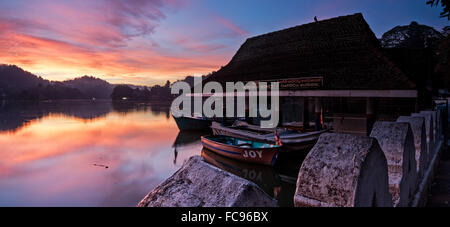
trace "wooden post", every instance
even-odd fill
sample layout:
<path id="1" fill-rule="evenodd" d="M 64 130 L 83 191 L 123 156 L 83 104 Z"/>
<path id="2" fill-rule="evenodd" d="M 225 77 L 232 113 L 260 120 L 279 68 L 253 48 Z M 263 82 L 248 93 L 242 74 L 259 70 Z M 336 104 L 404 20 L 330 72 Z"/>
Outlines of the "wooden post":
<path id="1" fill-rule="evenodd" d="M 279 113 L 279 119 L 277 127 L 282 127 L 283 125 L 283 113 L 284 115 L 283 107 L 284 103 L 285 105 L 285 100 L 284 96 L 280 96 L 279 99 L 279 106 L 280 104 Z"/>
<path id="2" fill-rule="evenodd" d="M 308 101 L 308 97 L 303 97 L 302 100 L 302 105 L 303 109 L 302 120 L 304 130 L 309 128 L 309 124 L 310 118 L 309 120 Z"/>
<path id="3" fill-rule="evenodd" d="M 316 97 L 315 100 L 315 130 L 318 131 L 322 129 L 321 118 L 321 101 L 319 97 Z"/>
<path id="4" fill-rule="evenodd" d="M 245 120 L 247 123 L 251 123 L 250 118 L 249 102 L 250 100 L 249 96 L 246 96 L 245 99 Z"/>
<path id="5" fill-rule="evenodd" d="M 366 135 L 369 136 L 370 136 L 373 126 L 375 122 L 374 108 L 373 99 L 371 98 L 367 98 L 366 101 Z"/>

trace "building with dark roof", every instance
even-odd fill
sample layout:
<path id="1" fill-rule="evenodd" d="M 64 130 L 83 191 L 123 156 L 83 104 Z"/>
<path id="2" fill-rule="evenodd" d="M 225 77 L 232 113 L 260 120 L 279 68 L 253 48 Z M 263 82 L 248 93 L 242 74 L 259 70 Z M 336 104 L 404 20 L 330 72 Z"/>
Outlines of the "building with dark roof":
<path id="1" fill-rule="evenodd" d="M 210 79 L 216 81 L 240 81 L 244 78 L 248 81 L 274 80 L 292 78 L 298 78 L 323 77 L 323 89 L 328 90 L 369 90 L 414 90 L 415 84 L 397 67 L 384 56 L 378 40 L 360 13 L 349 16 L 344 16 L 307 24 L 247 39 L 229 63 L 213 75 Z"/>
<path id="2" fill-rule="evenodd" d="M 335 129 L 342 125 L 340 132 L 365 133 L 370 131 L 372 122 L 377 118 L 390 118 L 395 119 L 398 115 L 414 111 L 418 94 L 415 83 L 397 66 L 385 56 L 378 40 L 361 14 L 344 16 L 302 25 L 262 35 L 247 39 L 228 64 L 204 81 L 216 81 L 220 83 L 243 81 L 279 81 L 283 105 L 281 109 L 283 123 L 300 122 L 304 127 L 308 125 L 311 113 L 315 112 L 315 124 L 317 129 L 319 122 L 319 113 L 325 114 L 325 118 L 332 122 Z M 345 129 L 345 123 L 346 119 L 350 121 L 349 125 L 361 125 L 359 129 Z M 285 112 L 294 113 L 295 116 L 286 116 Z M 353 122 L 357 119 L 362 120 L 358 123 Z"/>

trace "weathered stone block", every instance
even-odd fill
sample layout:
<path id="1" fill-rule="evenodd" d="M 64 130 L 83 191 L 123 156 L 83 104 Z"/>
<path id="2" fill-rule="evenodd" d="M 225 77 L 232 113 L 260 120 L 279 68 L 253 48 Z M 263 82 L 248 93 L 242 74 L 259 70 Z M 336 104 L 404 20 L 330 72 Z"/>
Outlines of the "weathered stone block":
<path id="1" fill-rule="evenodd" d="M 321 136 L 316 144 L 309 153 L 303 163 L 300 170 L 297 182 L 297 187 L 294 199 L 295 206 L 300 207 L 367 207 L 376 206 L 387 207 L 392 206 L 391 196 L 389 193 L 387 164 L 386 159 L 376 140 L 368 137 L 348 134 L 336 134 L 326 133 Z"/>
<path id="2" fill-rule="evenodd" d="M 415 147 L 413 134 L 409 123 L 385 122 L 377 121 L 374 126 L 370 136 L 377 139 L 380 146 L 386 156 L 388 167 L 389 181 L 390 193 L 391 191 L 394 206 L 406 207 L 410 205 L 417 187 L 417 174 L 415 156 Z"/>
<path id="3" fill-rule="evenodd" d="M 426 111 L 422 111 L 419 113 L 423 114 L 427 114 L 431 115 L 431 119 L 433 123 L 432 127 L 433 131 L 433 144 L 436 145 L 437 143 L 438 137 L 438 133 L 437 129 L 438 125 L 437 121 L 437 111 L 432 111 L 428 110 Z"/>
<path id="4" fill-rule="evenodd" d="M 434 147 L 434 132 L 433 127 L 434 129 L 434 124 L 432 119 L 432 115 L 431 114 L 423 113 L 414 113 L 410 116 L 417 117 L 424 117 L 425 121 L 426 132 L 427 142 L 427 157 L 428 155 L 427 162 L 427 169 L 433 155 Z"/>
<path id="5" fill-rule="evenodd" d="M 422 179 L 427 167 L 428 154 L 426 138 L 425 119 L 422 117 L 416 117 L 402 116 L 397 119 L 397 122 L 402 122 L 409 123 L 414 137 L 415 151 L 416 167 L 418 178 L 418 184 Z"/>
<path id="6" fill-rule="evenodd" d="M 208 164 L 199 156 L 193 156 L 174 175 L 158 186 L 143 199 L 138 205 L 140 207 L 273 207 L 277 206 L 277 201 L 268 195 L 255 184 L 251 182 Z"/>

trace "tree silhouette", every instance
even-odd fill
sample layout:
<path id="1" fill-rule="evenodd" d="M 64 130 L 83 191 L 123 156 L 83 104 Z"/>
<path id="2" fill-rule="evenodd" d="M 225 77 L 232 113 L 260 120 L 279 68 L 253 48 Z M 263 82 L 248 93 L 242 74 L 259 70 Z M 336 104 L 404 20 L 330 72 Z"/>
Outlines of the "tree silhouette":
<path id="1" fill-rule="evenodd" d="M 168 80 L 167 80 L 164 86 L 164 88 L 170 88 L 171 82 Z"/>
<path id="2" fill-rule="evenodd" d="M 411 25 L 401 26 L 397 26 L 383 34 L 381 39 L 381 43 L 382 47 L 387 48 L 421 48 L 434 47 L 444 36 L 433 28 L 425 25 L 421 25 L 414 21 L 409 24 Z"/>
<path id="3" fill-rule="evenodd" d="M 426 4 L 431 6 L 432 7 L 437 7 L 441 2 L 441 6 L 443 7 L 442 13 L 441 11 L 440 15 L 443 18 L 447 17 L 448 20 L 450 20 L 450 0 L 430 0 L 426 2 Z"/>
<path id="4" fill-rule="evenodd" d="M 113 90 L 111 97 L 114 100 L 121 100 L 125 98 L 129 100 L 147 100 L 151 98 L 151 96 L 150 91 L 146 88 L 142 88 L 142 89 L 137 87 L 135 88 L 134 89 L 127 85 L 117 85 Z"/>

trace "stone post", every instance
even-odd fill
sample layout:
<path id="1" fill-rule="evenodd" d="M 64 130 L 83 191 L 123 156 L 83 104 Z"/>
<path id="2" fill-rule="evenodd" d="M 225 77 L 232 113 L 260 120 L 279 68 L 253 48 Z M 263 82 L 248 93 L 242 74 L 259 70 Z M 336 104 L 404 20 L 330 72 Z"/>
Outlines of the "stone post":
<path id="1" fill-rule="evenodd" d="M 434 135 L 434 129 L 433 131 L 434 126 L 431 114 L 419 113 L 414 113 L 410 116 L 417 117 L 423 117 L 425 120 L 426 133 L 427 141 L 427 169 L 433 155 L 434 151 L 434 139 L 433 141 Z"/>
<path id="2" fill-rule="evenodd" d="M 415 147 L 413 134 L 409 123 L 383 122 L 379 121 L 374 124 L 372 132 L 370 136 L 378 140 L 378 142 L 386 157 L 387 161 L 389 177 L 389 186 L 393 201 L 394 206 L 399 207 L 406 207 L 410 205 L 417 187 L 417 174 L 415 156 Z"/>
<path id="3" fill-rule="evenodd" d="M 425 119 L 422 117 L 418 117 L 400 116 L 397 120 L 397 122 L 402 122 L 409 123 L 414 137 L 416 166 L 418 178 L 418 182 L 421 182 L 427 167 L 428 153 L 426 139 Z"/>
<path id="4" fill-rule="evenodd" d="M 392 201 L 390 193 L 389 195 L 387 161 L 378 143 L 375 139 L 363 136 L 347 134 L 336 134 L 326 133 L 321 135 L 318 141 L 306 157 L 302 165 L 298 176 L 296 192 L 294 198 L 294 206 L 300 207 L 392 207 Z"/>
<path id="5" fill-rule="evenodd" d="M 273 207 L 277 206 L 277 201 L 268 195 L 255 184 L 251 182 L 232 174 L 206 163 L 200 156 L 193 156 L 176 173 L 158 186 L 143 199 L 138 205 L 140 207 Z"/>
<path id="6" fill-rule="evenodd" d="M 435 146 L 438 142 L 439 138 L 437 127 L 438 127 L 437 112 L 438 111 L 422 111 L 419 113 L 423 114 L 427 114 L 431 115 L 433 123 L 433 143 Z"/>

